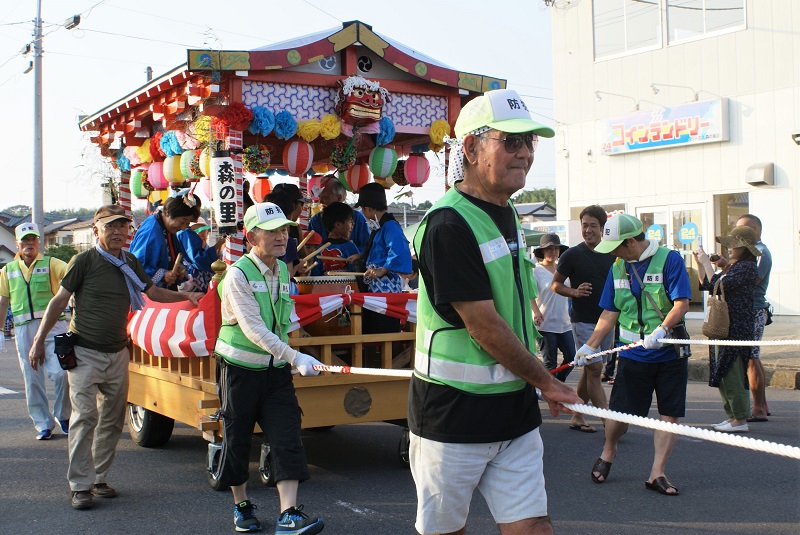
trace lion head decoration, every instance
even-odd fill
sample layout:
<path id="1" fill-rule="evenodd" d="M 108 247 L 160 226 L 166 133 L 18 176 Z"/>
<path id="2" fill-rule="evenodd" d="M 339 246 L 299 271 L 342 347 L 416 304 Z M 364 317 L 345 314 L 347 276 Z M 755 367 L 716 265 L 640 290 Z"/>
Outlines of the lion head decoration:
<path id="1" fill-rule="evenodd" d="M 384 107 L 390 100 L 390 93 L 377 82 L 366 79 L 360 76 L 351 76 L 346 79 L 338 82 L 339 86 L 336 97 L 335 111 L 342 121 L 342 130 L 348 137 L 352 137 L 353 127 L 363 133 L 378 133 L 380 129 L 379 122 L 382 116 Z"/>

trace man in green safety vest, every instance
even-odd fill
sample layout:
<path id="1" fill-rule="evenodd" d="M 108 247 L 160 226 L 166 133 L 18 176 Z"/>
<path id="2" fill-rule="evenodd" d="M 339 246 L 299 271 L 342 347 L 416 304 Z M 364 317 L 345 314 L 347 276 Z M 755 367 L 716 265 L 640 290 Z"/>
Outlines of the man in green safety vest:
<path id="1" fill-rule="evenodd" d="M 619 337 L 622 344 L 641 342 L 639 346 L 620 352 L 617 376 L 612 389 L 609 404 L 610 410 L 646 417 L 655 391 L 660 420 L 675 423 L 685 415 L 686 388 L 688 379 L 688 361 L 670 344 L 662 344 L 659 340 L 670 337 L 671 330 L 681 324 L 689 307 L 691 288 L 683 258 L 678 253 L 658 244 L 658 240 L 645 240 L 641 221 L 632 215 L 618 213 L 605 223 L 601 242 L 595 247 L 596 252 L 613 254 L 617 258 L 608 275 L 600 302 L 603 311 L 593 332 L 586 343 L 578 350 L 575 363 L 583 366 L 597 350 L 601 340 L 619 324 Z M 665 431 L 654 431 L 655 454 L 650 474 L 645 484 L 646 488 L 670 496 L 678 495 L 678 489 L 670 483 L 665 474 L 665 468 L 678 436 Z M 604 450 L 592 467 L 591 478 L 596 483 L 605 483 L 616 454 L 618 441 L 628 429 L 628 424 L 606 418 Z"/>
<path id="2" fill-rule="evenodd" d="M 217 286 L 221 299 L 222 324 L 215 348 L 218 365 L 218 382 L 220 386 L 221 416 L 224 423 L 220 481 L 231 488 L 234 501 L 234 525 L 237 532 L 261 531 L 262 526 L 254 511 L 256 507 L 247 497 L 248 464 L 254 424 L 259 423 L 270 449 L 275 468 L 274 477 L 280 501 L 280 512 L 275 533 L 314 535 L 324 529 L 324 519 L 308 516 L 297 503 L 298 483 L 310 478 L 300 433 L 301 414 L 292 380 L 292 365 L 304 376 L 319 374 L 313 367 L 322 363 L 288 345 L 288 331 L 291 324 L 292 303 L 287 265 L 277 258 L 285 254 L 289 236 L 288 227 L 297 223 L 288 219 L 277 204 L 266 202 L 248 207 L 244 219 L 245 234 L 252 249 L 228 269 L 224 281 Z"/>
<path id="3" fill-rule="evenodd" d="M 456 141 L 452 144 L 449 177 L 453 187 L 433 206 L 419 226 L 414 242 L 420 265 L 415 368 L 409 396 L 410 460 L 418 497 L 416 528 L 419 533 L 463 533 L 473 492 L 477 487 L 484 496 L 497 523 L 509 526 L 509 533 L 552 533 L 542 471 L 541 416 L 534 387 L 539 388 L 553 415 L 566 410 L 560 403 L 582 403 L 575 391 L 553 377 L 535 355 L 538 333 L 532 320 L 531 301 L 538 295 L 524 236 L 510 197 L 522 187 L 533 162 L 538 136 L 553 137 L 555 131 L 532 120 L 526 105 L 514 90 L 495 90 L 473 99 L 462 108 L 455 126 Z"/>
<path id="4" fill-rule="evenodd" d="M 57 422 L 63 433 L 68 433 L 71 408 L 67 373 L 60 366 L 54 351 L 54 336 L 67 332 L 68 324 L 62 310 L 59 319 L 45 339 L 45 358 L 42 366 L 33 367 L 29 361 L 28 354 L 48 304 L 58 291 L 60 282 L 66 272 L 67 264 L 59 259 L 42 255 L 40 251 L 40 231 L 36 223 L 25 223 L 16 227 L 15 234 L 18 253 L 0 272 L 0 317 L 5 318 L 9 304 L 12 311 L 17 349 L 24 381 L 28 411 L 37 431 L 36 440 L 49 440 Z M 52 413 L 49 408 L 45 382 L 45 375 L 52 381 L 55 396 Z M 4 337 L 0 336 L 0 350 L 4 349 Z"/>

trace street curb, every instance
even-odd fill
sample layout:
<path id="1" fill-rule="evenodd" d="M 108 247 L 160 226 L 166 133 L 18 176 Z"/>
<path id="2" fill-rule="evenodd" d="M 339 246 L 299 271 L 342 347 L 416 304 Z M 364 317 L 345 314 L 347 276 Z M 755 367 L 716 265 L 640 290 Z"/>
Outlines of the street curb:
<path id="1" fill-rule="evenodd" d="M 765 370 L 765 374 L 766 386 L 771 387 L 800 390 L 800 372 L 795 370 L 788 370 L 784 371 L 778 370 Z M 708 362 L 704 361 L 689 361 L 689 380 L 708 382 L 709 376 Z"/>

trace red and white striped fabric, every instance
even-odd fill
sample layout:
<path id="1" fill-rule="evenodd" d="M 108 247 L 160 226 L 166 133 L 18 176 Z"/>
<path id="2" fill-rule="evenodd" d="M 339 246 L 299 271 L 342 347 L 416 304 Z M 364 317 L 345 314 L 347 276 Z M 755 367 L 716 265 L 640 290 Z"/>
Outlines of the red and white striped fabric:
<path id="1" fill-rule="evenodd" d="M 200 300 L 200 304 L 197 308 L 187 301 L 172 303 L 157 303 L 145 298 L 146 306 L 129 317 L 128 333 L 133 343 L 152 355 L 162 357 L 185 357 L 212 355 L 221 323 L 221 302 L 216 290 L 216 282 L 212 282 L 207 295 Z M 293 296 L 290 332 L 332 313 L 352 302 L 365 308 L 403 321 L 416 322 L 416 294 L 370 294 L 352 293 L 348 294 L 313 294 Z"/>
<path id="2" fill-rule="evenodd" d="M 130 315 L 128 325 L 128 334 L 132 341 L 151 355 L 162 357 L 179 357 L 206 356 L 212 354 L 221 323 L 221 313 L 220 300 L 216 290 L 216 282 L 212 281 L 208 293 L 200 301 L 196 308 L 189 300 L 173 303 L 160 303 L 151 301 L 145 296 L 146 307 Z"/>
<path id="3" fill-rule="evenodd" d="M 368 293 L 357 293 L 349 295 L 353 302 L 360 305 L 366 309 L 395 318 L 399 319 L 403 322 L 407 322 L 416 323 L 417 298 L 417 294 L 405 293 L 379 294 Z"/>

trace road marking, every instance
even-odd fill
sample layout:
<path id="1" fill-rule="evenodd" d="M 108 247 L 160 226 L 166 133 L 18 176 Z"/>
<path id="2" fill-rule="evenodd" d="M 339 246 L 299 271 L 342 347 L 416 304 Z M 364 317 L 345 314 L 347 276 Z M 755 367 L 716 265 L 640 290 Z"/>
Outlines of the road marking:
<path id="1" fill-rule="evenodd" d="M 367 508 L 361 508 L 349 503 L 339 500 L 337 500 L 336 504 L 346 508 L 358 514 L 365 516 L 373 514 L 380 514 L 376 511 L 374 511 Z"/>
<path id="2" fill-rule="evenodd" d="M 18 392 L 4 388 L 5 387 L 0 387 L 0 395 L 7 394 L 17 394 Z"/>

